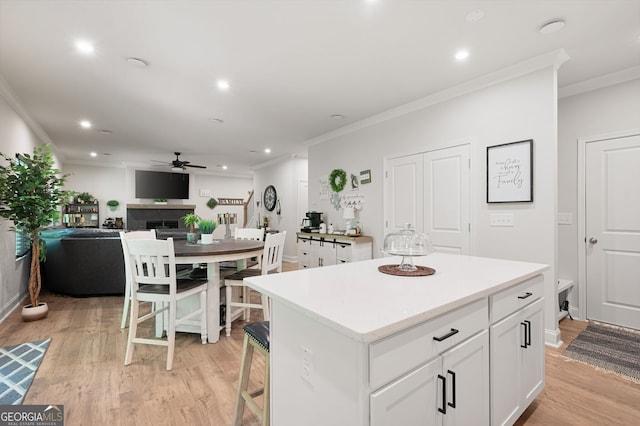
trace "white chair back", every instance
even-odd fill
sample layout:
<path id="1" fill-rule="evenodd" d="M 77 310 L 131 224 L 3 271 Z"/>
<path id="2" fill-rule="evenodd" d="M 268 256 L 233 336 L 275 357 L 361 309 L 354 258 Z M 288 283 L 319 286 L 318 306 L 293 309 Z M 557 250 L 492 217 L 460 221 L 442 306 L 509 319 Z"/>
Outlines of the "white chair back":
<path id="1" fill-rule="evenodd" d="M 148 285 L 160 285 L 169 286 L 169 294 L 175 295 L 176 291 L 176 275 L 174 247 L 172 237 L 165 240 L 135 239 L 125 240 L 130 261 L 132 278 L 132 298 L 135 300 L 137 292 L 141 286 Z"/>
<path id="2" fill-rule="evenodd" d="M 235 228 L 235 239 L 244 239 L 257 240 L 262 241 L 264 238 L 264 228 Z"/>
<path id="3" fill-rule="evenodd" d="M 276 270 L 281 273 L 282 269 L 282 264 L 286 235 L 286 231 L 284 231 L 279 233 L 273 234 L 268 233 L 265 240 L 264 250 L 262 258 L 262 275 L 267 274 L 271 271 Z"/>
<path id="4" fill-rule="evenodd" d="M 125 272 L 125 288 L 123 312 L 121 322 L 121 328 L 125 328 L 127 324 L 131 295 L 131 288 L 132 278 L 130 272 L 129 257 L 126 250 L 125 240 L 138 239 L 156 239 L 156 235 L 155 228 L 151 230 L 135 231 L 128 232 L 120 231 L 119 233 L 123 249 Z"/>

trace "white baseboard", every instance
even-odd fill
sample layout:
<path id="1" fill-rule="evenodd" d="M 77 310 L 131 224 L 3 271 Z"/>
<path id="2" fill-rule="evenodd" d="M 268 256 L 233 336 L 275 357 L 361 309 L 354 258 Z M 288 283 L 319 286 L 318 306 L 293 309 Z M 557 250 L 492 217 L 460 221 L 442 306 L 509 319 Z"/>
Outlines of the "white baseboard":
<path id="1" fill-rule="evenodd" d="M 25 290 L 22 294 L 18 294 L 5 304 L 0 310 L 0 324 L 17 308 L 21 305 L 23 300 L 29 295 L 28 290 Z"/>
<path id="2" fill-rule="evenodd" d="M 296 256 L 289 256 L 283 255 L 283 261 L 291 262 L 293 263 L 297 263 L 298 261 L 298 257 Z"/>
<path id="3" fill-rule="evenodd" d="M 549 346 L 556 348 L 559 348 L 562 344 L 560 329 L 558 327 L 554 330 L 545 329 L 545 343 L 548 347 Z"/>

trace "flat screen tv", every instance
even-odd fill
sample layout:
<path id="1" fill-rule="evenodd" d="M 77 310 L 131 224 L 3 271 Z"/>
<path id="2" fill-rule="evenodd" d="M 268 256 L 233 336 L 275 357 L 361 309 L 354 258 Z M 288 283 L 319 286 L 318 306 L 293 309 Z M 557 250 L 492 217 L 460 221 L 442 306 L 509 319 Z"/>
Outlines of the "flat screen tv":
<path id="1" fill-rule="evenodd" d="M 142 199 L 189 199 L 189 174 L 185 173 L 177 173 L 135 170 L 135 197 Z"/>

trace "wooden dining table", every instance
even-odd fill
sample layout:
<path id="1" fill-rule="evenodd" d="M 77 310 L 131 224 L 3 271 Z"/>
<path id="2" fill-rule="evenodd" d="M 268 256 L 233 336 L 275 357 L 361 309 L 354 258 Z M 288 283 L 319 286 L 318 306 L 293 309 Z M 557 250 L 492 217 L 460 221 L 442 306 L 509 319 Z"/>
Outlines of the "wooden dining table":
<path id="1" fill-rule="evenodd" d="M 219 239 L 210 244 L 189 244 L 184 240 L 174 240 L 175 259 L 177 264 L 206 264 L 208 285 L 207 298 L 207 331 L 209 344 L 219 341 L 220 331 L 224 326 L 220 326 L 220 289 L 221 285 L 220 262 L 241 260 L 262 255 L 264 247 L 264 241 L 237 239 Z M 194 297 L 185 299 L 178 306 L 178 315 L 189 304 L 199 304 L 199 297 L 195 294 Z M 199 326 L 185 326 L 177 328 L 177 331 L 200 333 Z"/>

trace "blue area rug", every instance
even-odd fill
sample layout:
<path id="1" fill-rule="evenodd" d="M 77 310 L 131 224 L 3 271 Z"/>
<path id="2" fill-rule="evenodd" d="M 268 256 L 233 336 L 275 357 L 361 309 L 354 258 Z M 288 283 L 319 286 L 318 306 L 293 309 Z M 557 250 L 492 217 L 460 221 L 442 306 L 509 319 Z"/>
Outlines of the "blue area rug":
<path id="1" fill-rule="evenodd" d="M 16 405 L 21 404 L 30 386 L 38 368 L 51 341 L 50 337 L 49 339 L 41 340 L 8 347 L 0 348 L 0 405 Z"/>

